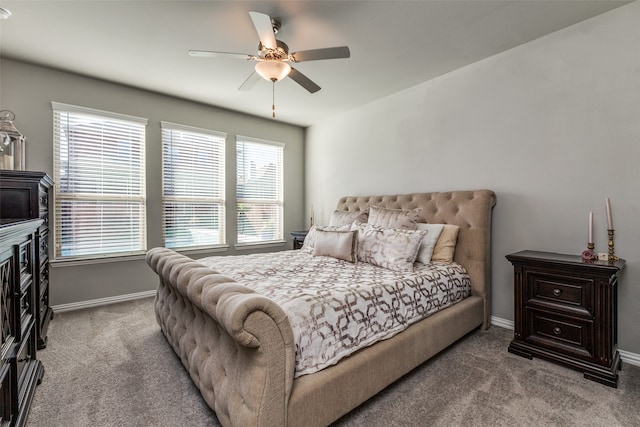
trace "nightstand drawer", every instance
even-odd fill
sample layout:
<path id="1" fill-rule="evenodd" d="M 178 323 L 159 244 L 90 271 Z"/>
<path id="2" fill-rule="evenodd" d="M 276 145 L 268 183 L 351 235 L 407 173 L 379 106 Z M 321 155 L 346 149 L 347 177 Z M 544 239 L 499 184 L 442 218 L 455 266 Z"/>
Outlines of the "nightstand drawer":
<path id="1" fill-rule="evenodd" d="M 594 312 L 594 283 L 593 279 L 544 273 L 532 271 L 527 273 L 527 283 L 529 287 L 527 294 L 529 299 L 526 303 L 529 305 L 543 307 L 551 307 L 555 309 L 563 310 L 584 316 L 592 316 Z"/>
<path id="2" fill-rule="evenodd" d="M 588 320 L 583 320 L 567 317 L 553 313 L 527 309 L 526 312 L 529 322 L 531 328 L 523 339 L 528 342 L 550 350 L 556 351 L 579 358 L 592 359 L 596 356 L 593 353 L 593 342 L 594 326 L 592 321 Z"/>

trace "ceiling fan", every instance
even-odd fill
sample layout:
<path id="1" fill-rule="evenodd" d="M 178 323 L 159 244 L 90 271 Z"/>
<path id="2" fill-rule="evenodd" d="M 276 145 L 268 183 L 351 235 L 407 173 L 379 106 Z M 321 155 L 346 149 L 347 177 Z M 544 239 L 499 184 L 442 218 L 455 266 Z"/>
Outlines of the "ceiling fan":
<path id="1" fill-rule="evenodd" d="M 249 90 L 261 77 L 274 83 L 288 76 L 308 91 L 313 94 L 322 88 L 296 69 L 290 66 L 289 63 L 297 63 L 307 61 L 343 58 L 350 58 L 350 52 L 347 46 L 307 50 L 290 53 L 287 44 L 275 38 L 275 34 L 280 30 L 281 24 L 277 18 L 272 18 L 266 14 L 250 11 L 249 14 L 259 38 L 258 55 L 225 52 L 189 50 L 189 55 L 196 57 L 224 57 L 256 61 L 255 70 L 244 82 L 238 90 Z"/>

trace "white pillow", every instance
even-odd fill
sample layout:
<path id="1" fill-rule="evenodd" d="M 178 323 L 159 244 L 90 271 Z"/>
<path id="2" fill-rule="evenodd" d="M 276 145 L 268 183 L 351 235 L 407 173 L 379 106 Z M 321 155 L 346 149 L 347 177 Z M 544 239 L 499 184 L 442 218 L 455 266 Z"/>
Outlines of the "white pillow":
<path id="1" fill-rule="evenodd" d="M 416 262 L 420 262 L 424 264 L 429 264 L 431 261 L 432 255 L 437 242 L 444 228 L 444 224 L 432 224 L 418 223 L 416 230 L 426 230 L 426 234 L 423 238 L 416 258 Z"/>

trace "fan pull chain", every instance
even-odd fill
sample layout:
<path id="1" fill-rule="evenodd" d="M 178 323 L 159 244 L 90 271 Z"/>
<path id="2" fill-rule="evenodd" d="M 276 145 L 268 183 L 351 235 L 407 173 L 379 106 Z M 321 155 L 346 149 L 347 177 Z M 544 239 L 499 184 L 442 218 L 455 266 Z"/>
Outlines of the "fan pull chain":
<path id="1" fill-rule="evenodd" d="M 275 81 L 273 81 L 272 84 L 272 117 L 275 118 Z"/>

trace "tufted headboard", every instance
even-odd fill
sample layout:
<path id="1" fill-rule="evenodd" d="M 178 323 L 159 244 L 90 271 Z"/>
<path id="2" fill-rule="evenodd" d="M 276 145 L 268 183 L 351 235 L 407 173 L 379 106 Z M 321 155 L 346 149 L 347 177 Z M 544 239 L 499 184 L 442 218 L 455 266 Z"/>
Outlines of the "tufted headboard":
<path id="1" fill-rule="evenodd" d="M 352 211 L 365 210 L 371 206 L 377 206 L 396 209 L 407 209 L 422 208 L 420 212 L 420 222 L 452 224 L 459 226 L 460 228 L 454 259 L 468 271 L 472 282 L 472 294 L 483 297 L 485 308 L 485 322 L 483 328 L 487 328 L 490 324 L 491 278 L 491 212 L 496 202 L 496 197 L 494 192 L 490 190 L 461 191 L 420 193 L 396 195 L 343 197 L 338 201 L 337 210 L 342 211 Z"/>

